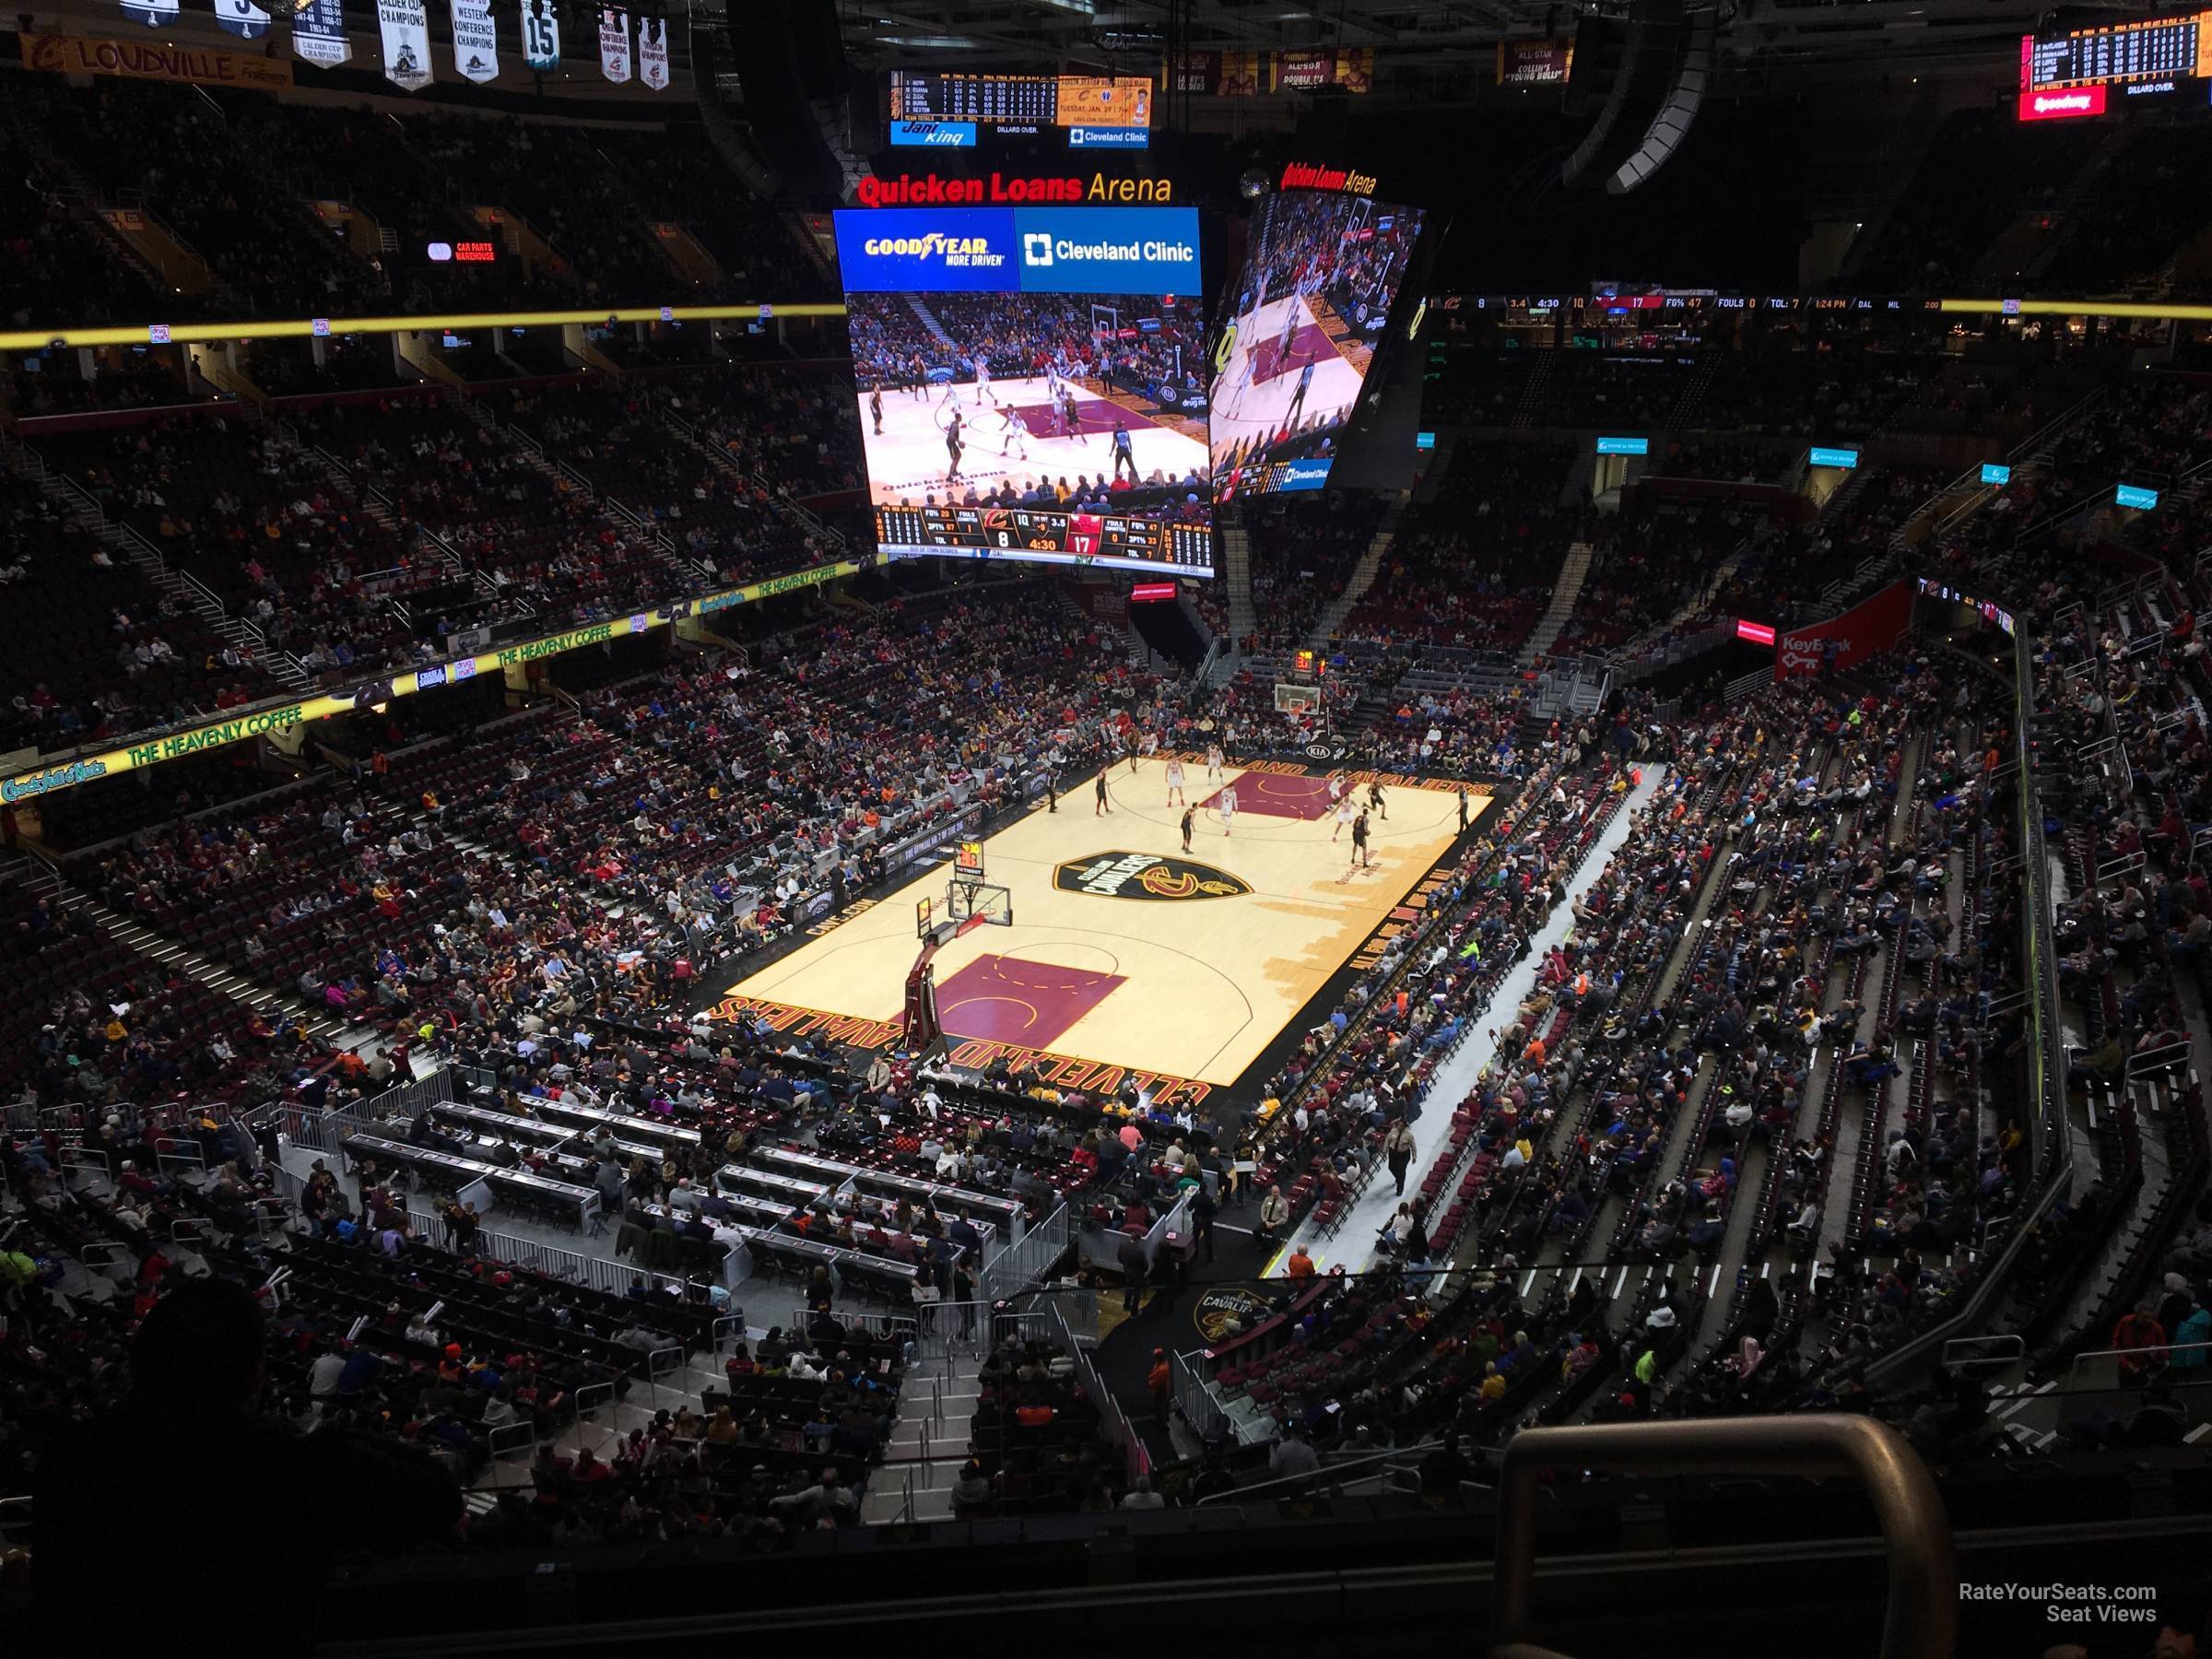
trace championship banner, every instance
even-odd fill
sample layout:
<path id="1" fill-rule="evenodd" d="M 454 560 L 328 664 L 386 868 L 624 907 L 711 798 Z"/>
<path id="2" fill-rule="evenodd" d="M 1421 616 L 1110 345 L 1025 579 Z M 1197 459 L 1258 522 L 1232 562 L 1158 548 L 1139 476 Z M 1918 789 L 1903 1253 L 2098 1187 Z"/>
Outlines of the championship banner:
<path id="1" fill-rule="evenodd" d="M 670 80 L 669 56 L 665 18 L 649 17 L 641 19 L 638 45 L 639 78 L 648 88 L 658 91 L 666 88 Z"/>
<path id="2" fill-rule="evenodd" d="M 1546 40 L 1499 41 L 1496 51 L 1496 77 L 1498 84 L 1524 86 L 1562 84 L 1571 76 L 1573 53 L 1572 43 Z"/>
<path id="3" fill-rule="evenodd" d="M 1909 628 L 1915 590 L 1912 582 L 1900 579 L 1844 613 L 1823 622 L 1786 632 L 1779 641 L 1775 675 L 1777 681 L 1819 674 L 1830 668 L 1842 670 L 1894 646 Z"/>
<path id="4" fill-rule="evenodd" d="M 307 9 L 293 15 L 292 43 L 296 56 L 322 66 L 334 66 L 347 63 L 352 53 L 346 31 L 342 0 L 310 0 Z"/>
<path id="5" fill-rule="evenodd" d="M 561 53 L 559 19 L 554 0 L 523 0 L 522 25 L 526 66 L 535 71 L 548 72 L 559 68 Z"/>
<path id="6" fill-rule="evenodd" d="M 604 77 L 611 83 L 624 83 L 631 78 L 630 45 L 627 10 L 606 6 L 601 11 L 599 31 L 601 58 Z"/>
<path id="7" fill-rule="evenodd" d="M 130 78 L 267 90 L 291 88 L 294 83 L 291 63 L 209 48 L 171 46 L 136 41 L 124 41 L 61 34 L 27 34 L 19 37 L 21 60 L 27 67 L 60 74 L 101 75 Z"/>
<path id="8" fill-rule="evenodd" d="M 150 28 L 159 28 L 175 21 L 180 14 L 179 0 L 124 0 L 121 8 L 126 18 Z"/>
<path id="9" fill-rule="evenodd" d="M 376 0 L 386 78 L 405 89 L 414 92 L 429 84 L 432 78 L 427 21 L 423 0 Z"/>
<path id="10" fill-rule="evenodd" d="M 215 11 L 218 26 L 230 33 L 248 41 L 259 40 L 269 32 L 270 21 L 268 13 L 249 0 L 216 0 Z"/>
<path id="11" fill-rule="evenodd" d="M 499 74 L 497 25 L 488 0 L 450 0 L 455 69 L 467 79 L 479 84 L 494 80 Z"/>

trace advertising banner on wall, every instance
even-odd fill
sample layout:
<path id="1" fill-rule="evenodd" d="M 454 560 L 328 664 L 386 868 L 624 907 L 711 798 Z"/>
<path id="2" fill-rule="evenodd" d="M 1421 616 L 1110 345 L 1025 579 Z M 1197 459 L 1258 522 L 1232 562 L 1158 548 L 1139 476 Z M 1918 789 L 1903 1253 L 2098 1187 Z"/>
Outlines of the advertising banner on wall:
<path id="1" fill-rule="evenodd" d="M 1897 644 L 1909 626 L 1914 594 L 1913 583 L 1900 579 L 1835 618 L 1783 633 L 1778 645 L 1776 680 L 1818 676 L 1829 668 L 1842 670 Z"/>

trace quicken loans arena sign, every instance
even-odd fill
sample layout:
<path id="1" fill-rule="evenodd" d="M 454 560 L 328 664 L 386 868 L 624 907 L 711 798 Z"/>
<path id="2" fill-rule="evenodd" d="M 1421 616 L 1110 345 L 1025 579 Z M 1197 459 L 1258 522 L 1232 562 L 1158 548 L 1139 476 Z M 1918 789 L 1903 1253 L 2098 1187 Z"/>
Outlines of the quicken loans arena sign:
<path id="1" fill-rule="evenodd" d="M 884 562 L 884 556 L 873 552 L 861 556 L 541 638 L 384 678 L 364 681 L 327 695 L 237 712 L 227 719 L 102 753 L 65 759 L 0 781 L 0 802 L 11 804 L 30 800 L 86 782 L 275 733 L 512 667 L 660 628 L 693 615 L 704 615 L 831 582 Z"/>

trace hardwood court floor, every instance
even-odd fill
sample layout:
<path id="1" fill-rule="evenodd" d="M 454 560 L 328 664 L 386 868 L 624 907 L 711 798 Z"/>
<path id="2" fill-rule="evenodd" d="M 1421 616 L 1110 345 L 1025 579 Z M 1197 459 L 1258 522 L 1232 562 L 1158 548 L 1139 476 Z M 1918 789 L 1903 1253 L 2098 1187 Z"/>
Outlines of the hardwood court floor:
<path id="1" fill-rule="evenodd" d="M 1200 806 L 1188 859 L 1182 853 L 1179 807 L 1168 807 L 1162 759 L 1117 764 L 1107 776 L 1112 812 L 1098 816 L 1090 782 L 1062 797 L 1056 814 L 1036 808 L 986 842 L 987 880 L 1010 888 L 1013 925 L 979 927 L 945 946 L 935 959 L 940 1017 L 949 1037 L 971 1040 L 961 1064 L 981 1064 L 979 1043 L 994 1043 L 1218 1086 L 1233 1083 L 1327 982 L 1394 923 L 1411 919 L 1408 897 L 1454 840 L 1458 805 L 1450 788 L 1385 781 L 1388 822 L 1371 817 L 1373 869 L 1351 872 L 1349 830 L 1334 845 L 1324 777 L 1284 767 L 1226 771 L 1240 804 L 1226 837 L 1201 760 L 1185 760 L 1187 800 Z M 891 897 L 855 914 L 734 986 L 730 996 L 771 1014 L 795 1009 L 895 1025 L 902 1017 L 904 980 L 916 956 L 915 900 L 928 896 L 942 914 L 949 868 L 936 865 Z M 831 1033 L 833 1039 L 882 1047 L 888 1035 Z M 1492 803 L 1470 793 L 1471 822 Z"/>

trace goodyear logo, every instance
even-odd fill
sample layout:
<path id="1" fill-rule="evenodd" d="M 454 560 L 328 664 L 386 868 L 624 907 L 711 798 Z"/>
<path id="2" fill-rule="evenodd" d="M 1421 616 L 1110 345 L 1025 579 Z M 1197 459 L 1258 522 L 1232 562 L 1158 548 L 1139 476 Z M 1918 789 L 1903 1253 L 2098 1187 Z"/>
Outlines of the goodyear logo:
<path id="1" fill-rule="evenodd" d="M 931 232 L 916 237 L 882 237 L 866 239 L 863 251 L 871 255 L 902 255 L 924 259 L 944 258 L 949 263 L 963 263 L 976 255 L 989 254 L 992 251 L 989 238 L 949 236 L 940 232 Z"/>
<path id="2" fill-rule="evenodd" d="M 1247 895 L 1253 889 L 1240 878 L 1218 868 L 1172 856 L 1115 851 L 1060 865 L 1054 870 L 1054 887 L 1060 890 L 1105 897 L 1144 900 L 1199 900 Z"/>

